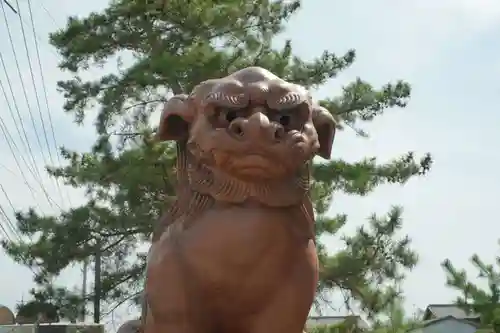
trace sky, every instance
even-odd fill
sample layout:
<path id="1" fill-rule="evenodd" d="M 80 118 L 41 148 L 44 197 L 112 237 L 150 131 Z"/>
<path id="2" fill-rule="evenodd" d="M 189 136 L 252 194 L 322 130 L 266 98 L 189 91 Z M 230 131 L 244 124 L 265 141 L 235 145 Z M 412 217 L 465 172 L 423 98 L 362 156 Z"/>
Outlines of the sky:
<path id="1" fill-rule="evenodd" d="M 470 256 L 475 252 L 487 262 L 493 262 L 498 252 L 497 241 L 500 229 L 495 220 L 500 190 L 499 155 L 494 148 L 500 141 L 498 102 L 500 65 L 500 2 L 491 0 L 420 0 L 408 1 L 386 0 L 369 1 L 307 0 L 300 11 L 289 23 L 289 28 L 282 38 L 291 38 L 295 52 L 307 60 L 319 55 L 326 49 L 341 54 L 352 48 L 357 50 L 357 60 L 352 67 L 314 93 L 315 98 L 338 96 L 341 87 L 359 76 L 377 86 L 400 79 L 408 81 L 413 87 L 412 97 L 407 108 L 389 110 L 381 117 L 363 128 L 371 134 L 369 139 L 360 138 L 348 130 L 338 133 L 333 151 L 334 157 L 355 161 L 367 156 L 375 156 L 384 162 L 410 150 L 420 155 L 431 152 L 436 162 L 428 176 L 415 179 L 404 185 L 381 186 L 369 197 L 335 195 L 331 208 L 332 213 L 343 212 L 349 215 L 349 223 L 342 231 L 349 233 L 366 222 L 370 213 L 385 214 L 394 204 L 404 207 L 404 232 L 410 236 L 420 257 L 419 265 L 409 274 L 405 285 L 406 305 L 409 311 L 434 303 L 448 303 L 458 295 L 445 286 L 445 275 L 439 264 L 448 257 L 457 267 L 466 268 L 473 278 L 476 273 L 469 263 Z M 94 139 L 91 123 L 79 128 L 62 110 L 63 96 L 56 91 L 56 81 L 68 77 L 57 68 L 58 55 L 47 42 L 47 33 L 63 26 L 68 15 L 86 16 L 90 11 L 102 9 L 106 2 L 98 0 L 74 2 L 47 0 L 33 2 L 32 9 L 48 98 L 48 109 L 45 102 L 35 50 L 33 33 L 26 1 L 22 0 L 20 9 L 40 101 L 52 151 L 54 146 L 47 115 L 50 108 L 57 144 L 79 151 L 86 151 Z M 47 150 L 38 147 L 37 136 L 45 148 L 45 138 L 41 129 L 35 92 L 31 78 L 19 17 L 7 8 L 7 22 L 0 13 L 0 53 L 4 59 L 17 103 L 47 193 L 63 208 L 70 204 L 76 205 L 84 200 L 81 192 L 65 188 L 59 193 L 56 184 L 43 171 L 43 165 L 50 161 Z M 18 210 L 37 205 L 42 213 L 49 214 L 58 210 L 55 204 L 48 203 L 38 184 L 25 168 L 26 182 L 17 167 L 15 159 L 29 158 L 20 140 L 13 156 L 4 137 L 0 135 L 0 182 L 8 197 L 0 193 L 0 204 L 11 217 L 12 209 L 10 203 Z M 0 252 L 0 303 L 13 309 L 16 303 L 27 298 L 33 275 L 30 270 L 14 263 L 7 255 Z M 7 104 L 0 91 L 0 113 L 13 137 L 18 138 Z M 58 282 L 70 286 L 80 286 L 81 270 L 74 268 L 64 273 Z M 9 25 L 27 95 L 25 99 L 5 22 Z M 337 239 L 330 239 L 327 246 L 334 251 L 342 244 Z M 5 73 L 0 67 L 0 81 L 8 88 Z M 30 108 L 35 116 L 37 135 L 29 117 Z M 8 89 L 7 96 L 12 106 L 12 98 Z"/>

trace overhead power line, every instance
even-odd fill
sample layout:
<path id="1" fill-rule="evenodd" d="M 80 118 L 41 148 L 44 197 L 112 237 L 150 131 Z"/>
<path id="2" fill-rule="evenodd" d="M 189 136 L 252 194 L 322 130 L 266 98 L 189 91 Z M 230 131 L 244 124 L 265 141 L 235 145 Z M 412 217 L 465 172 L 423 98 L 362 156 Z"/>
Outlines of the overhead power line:
<path id="1" fill-rule="evenodd" d="M 41 6 L 44 11 L 49 17 L 51 19 L 55 26 L 59 26 L 58 22 L 57 21 L 51 13 L 45 6 L 41 1 L 36 2 Z"/>
<path id="2" fill-rule="evenodd" d="M 31 0 L 27 0 L 28 13 L 34 40 L 37 62 L 41 80 L 41 85 L 50 128 L 52 142 L 49 143 L 48 134 L 49 126 L 46 126 L 42 110 L 42 102 L 38 94 L 40 86 L 36 84 L 34 70 L 31 62 L 30 51 L 27 40 L 27 34 L 24 26 L 25 22 L 23 19 L 18 0 L 15 1 L 17 9 L 8 0 L 0 0 L 4 18 L 19 77 L 38 145 L 45 163 L 44 151 L 31 108 L 21 73 L 20 67 L 6 13 L 5 5 L 15 14 L 19 17 L 23 41 L 34 91 L 44 139 L 48 152 L 50 162 L 55 165 L 51 149 L 51 143 L 56 151 L 57 161 L 61 167 L 61 154 L 56 138 L 49 102 L 46 83 L 40 54 L 39 41 L 34 21 Z M 30 192 L 36 207 L 40 209 L 34 188 L 30 184 L 20 160 L 23 162 L 28 172 L 39 186 L 51 206 L 63 210 L 50 196 L 44 185 L 25 129 L 16 98 L 3 56 L 0 50 L 0 60 L 7 81 L 0 79 L 0 86 L 19 137 L 20 143 L 24 146 L 28 159 L 19 149 L 0 113 L 0 133 L 4 137 L 15 162 L 19 174 Z M 12 236 L 18 239 L 19 243 L 23 243 L 22 235 L 0 203 L 0 235 L 4 235 L 6 239 L 13 241 Z M 15 217 L 16 210 L 4 183 L 0 185 L 0 190 L 3 194 Z M 57 188 L 63 202 L 67 199 L 72 207 L 71 199 L 67 188 L 63 186 L 66 191 L 67 195 L 63 196 L 61 191 L 60 178 L 55 178 Z M 57 27 L 58 25 L 55 19 L 43 4 L 38 2 Z M 36 277 L 39 267 L 30 267 L 27 258 L 22 258 Z M 7 84 L 11 94 L 14 107 L 13 109 L 3 82 Z M 17 176 L 18 175 L 0 163 L 0 167 Z M 33 242 L 32 235 L 28 232 L 29 243 Z M 54 50 L 48 49 L 54 54 Z M 17 115 L 16 119 L 14 109 Z"/>
<path id="3" fill-rule="evenodd" d="M 0 1 L 5 23 L 5 24 L 9 40 L 11 46 L 18 75 L 24 97 L 28 111 L 28 112 L 33 128 L 39 148 L 45 161 L 46 159 L 43 153 L 44 149 L 40 139 L 41 135 L 38 132 L 37 126 L 29 100 L 27 91 L 22 74 L 18 56 L 14 44 L 10 26 L 8 20 L 5 9 L 5 6 Z M 22 120 L 20 116 L 20 123 Z"/>
<path id="4" fill-rule="evenodd" d="M 41 189 L 51 206 L 56 206 L 61 210 L 60 206 L 50 197 L 45 188 L 35 160 L 32 147 L 27 134 L 9 75 L 3 54 L 0 50 L 0 62 L 5 75 L 6 81 L 0 79 L 0 89 L 3 95 L 21 143 L 24 147 L 30 161 L 26 160 L 25 155 L 21 152 L 10 132 L 0 113 L 0 133 L 5 139 L 16 165 L 18 171 L 34 200 L 35 206 L 39 205 L 33 188 L 27 178 L 23 167 L 20 162 L 21 159 L 27 170 Z M 17 9 L 7 0 L 0 0 L 0 5 L 2 10 L 20 81 L 37 141 L 43 155 L 43 149 L 32 112 L 21 72 L 19 63 L 5 9 L 5 5 L 19 17 L 21 25 L 21 30 L 37 105 L 46 145 L 51 163 L 54 163 L 46 128 L 32 64 L 25 30 L 19 9 L 19 2 L 16 0 Z M 38 43 L 30 0 L 28 6 L 35 46 L 44 94 L 54 147 L 60 164 L 60 158 L 48 101 L 48 97 Z M 23 242 L 23 238 L 4 207 L 0 203 L 0 236 L 3 235 L 6 240 Z M 5 187 L 3 182 L 0 187 L 2 193 L 11 209 L 14 217 L 16 215 L 16 209 L 9 195 L 9 191 Z M 26 263 L 35 276 L 38 273 L 28 263 L 27 258 L 22 258 Z M 14 107 L 12 107 L 4 82 L 8 85 Z M 63 202 L 64 198 L 61 192 L 59 182 L 56 183 Z M 12 171 L 0 164 L 3 168 L 12 173 Z M 34 241 L 28 233 L 29 240 Z"/>
<path id="5" fill-rule="evenodd" d="M 60 209 L 61 208 L 50 196 L 46 190 L 41 179 L 31 167 L 30 165 L 26 160 L 24 156 L 20 151 L 12 137 L 8 128 L 5 123 L 3 119 L 0 114 L 0 130 L 5 139 L 20 174 L 25 181 L 28 182 L 27 178 L 20 164 L 18 157 L 23 161 L 30 174 L 32 175 L 35 181 L 40 187 L 46 198 L 50 206 L 54 208 L 54 205 Z M 0 89 L 3 91 L 6 103 L 9 110 L 12 110 L 12 108 L 9 100 L 8 100 L 4 85 L 0 79 Z"/>
<path id="6" fill-rule="evenodd" d="M 2 52 L 0 50 L 0 62 L 2 66 L 13 102 L 16 113 L 15 116 L 12 107 L 10 107 L 10 103 L 8 103 L 9 107 L 8 109 L 13 122 L 16 129 L 18 133 L 20 140 L 24 145 L 26 153 L 30 156 L 31 160 L 31 166 L 33 170 L 37 175 L 40 180 L 41 178 L 40 174 L 36 166 L 36 160 L 35 162 L 33 151 L 29 142 L 27 135 L 26 130 L 24 126 L 19 107 L 12 87 L 12 83 L 10 79 Z M 5 88 L 2 84 L 2 90 L 4 94 L 7 103 L 9 100 L 5 90 Z M 17 119 L 15 118 L 17 114 Z M 22 129 L 22 134 L 20 133 Z"/>
<path id="7" fill-rule="evenodd" d="M 18 13 L 14 7 L 8 2 L 10 1 L 4 0 L 3 1 L 15 14 L 19 14 Z"/>
<path id="8" fill-rule="evenodd" d="M 46 126 L 42 109 L 42 104 L 39 95 L 39 86 L 35 81 L 35 76 L 33 67 L 31 61 L 30 51 L 27 39 L 27 32 L 24 26 L 25 23 L 22 16 L 19 0 L 16 0 L 17 9 L 5 0 L 0 0 L 4 18 L 18 73 L 30 117 L 38 144 L 45 162 L 46 158 L 36 123 L 31 108 L 22 76 L 20 74 L 20 67 L 13 41 L 12 35 L 5 9 L 4 3 L 8 5 L 18 17 L 21 27 L 22 36 L 33 88 L 35 94 L 36 104 L 43 132 L 43 136 L 48 152 L 48 154 L 51 165 L 56 165 L 52 152 L 52 148 L 56 150 L 57 164 L 62 167 L 60 152 L 55 133 L 54 125 L 50 109 L 46 83 L 41 59 L 37 33 L 33 15 L 31 0 L 27 1 L 29 15 L 29 19 L 31 24 L 31 30 L 33 34 L 38 67 L 42 85 L 44 102 L 47 114 L 49 126 Z M 34 159 L 33 150 L 26 134 L 26 130 L 19 114 L 19 107 L 14 95 L 11 90 L 12 97 L 19 121 L 19 125 L 22 127 L 24 136 L 18 131 L 22 142 L 31 158 L 32 162 L 31 169 L 36 172 L 38 180 L 41 184 L 41 175 Z M 71 200 L 68 189 L 60 184 L 61 179 L 55 178 L 51 178 L 55 183 L 59 196 L 65 207 L 69 201 L 69 206 L 73 206 Z M 9 89 L 11 89 L 10 79 L 4 66 L 4 71 L 8 81 Z M 48 134 L 50 126 L 51 142 L 49 144 Z M 63 188 L 66 192 L 64 196 L 62 192 Z M 18 123 L 14 117 L 14 124 Z M 4 61 L 1 65 L 5 66 Z M 46 10 L 45 6 L 42 7 Z"/>
<path id="9" fill-rule="evenodd" d="M 0 78 L 0 86 L 5 98 L 9 112 L 20 139 L 31 162 L 28 163 L 21 152 L 16 153 L 25 163 L 27 170 L 31 173 L 45 195 L 50 206 L 54 207 L 54 201 L 48 194 L 43 184 L 42 178 L 34 156 L 33 150 L 29 140 L 27 134 L 16 97 L 14 93 L 12 85 L 3 54 L 0 50 L 0 61 L 6 78 L 6 82 L 10 91 L 15 111 L 15 115 L 5 88 Z M 11 31 L 6 13 L 4 0 L 0 0 L 0 3 L 15 61 L 29 113 L 40 148 L 43 155 L 43 149 L 31 109 L 21 72 L 16 50 L 15 49 Z M 14 150 L 17 148 L 10 133 L 8 133 L 8 129 L 3 120 L 1 119 L 2 131 L 11 152 L 22 176 L 27 182 L 26 175 L 25 175 Z M 21 27 L 32 79 L 39 108 L 40 117 L 43 123 L 43 117 L 41 113 L 41 108 L 33 72 L 26 39 L 26 33 L 21 19 Z M 49 146 L 46 130 L 44 124 L 42 124 L 44 128 L 44 135 L 50 154 L 50 144 Z M 64 197 L 60 191 L 60 185 L 57 183 L 61 198 L 64 202 Z M 21 18 L 19 14 L 19 9 L 14 12 Z M 39 66 L 41 68 L 41 60 L 38 58 Z M 37 49 L 37 57 L 40 53 Z M 43 87 L 46 92 L 45 83 Z M 33 25 L 33 33 L 35 31 Z M 55 205 L 60 209 L 59 205 Z M 12 6 L 9 2 L 9 7 Z"/>
<path id="10" fill-rule="evenodd" d="M 40 101 L 37 86 L 35 81 L 35 77 L 31 63 L 31 59 L 27 41 L 26 33 L 24 28 L 24 24 L 21 16 L 21 12 L 18 0 L 15 1 L 18 8 L 18 15 L 23 39 L 30 72 L 39 114 L 45 141 L 48 151 L 51 164 L 55 165 L 49 140 L 47 135 L 47 131 Z M 36 36 L 36 29 L 33 17 L 31 2 L 31 0 L 27 0 L 29 14 L 34 40 L 37 61 L 40 73 L 45 100 L 46 109 L 49 121 L 55 152 L 60 166 L 61 164 L 60 155 L 56 139 L 52 118 L 48 101 L 48 95 L 45 80 L 43 73 L 43 65 L 42 67 L 38 43 Z M 71 200 L 66 188 L 66 197 L 62 193 L 60 179 L 55 180 L 58 192 L 63 203 L 66 203 L 66 199 Z"/>
<path id="11" fill-rule="evenodd" d="M 28 0 L 28 7 L 34 41 L 41 81 L 44 94 L 44 98 L 50 126 L 51 134 L 59 166 L 62 166 L 61 159 L 61 155 L 55 133 L 54 124 L 51 114 L 51 110 L 49 105 L 47 89 L 43 68 L 40 55 L 40 50 L 37 37 L 36 29 L 34 21 L 32 8 L 31 4 L 31 0 Z M 68 190 L 66 189 L 67 199 L 71 207 L 73 206 Z M 56 24 L 55 20 L 50 13 L 42 3 L 40 3 L 43 8 L 49 15 Z M 19 9 L 19 4 L 18 0 L 16 1 Z M 22 23 L 22 19 L 20 14 L 19 16 Z"/>
<path id="12" fill-rule="evenodd" d="M 11 220 L 7 214 L 4 208 L 0 204 L 0 234 L 4 233 L 3 234 L 4 236 L 8 241 L 13 242 L 13 240 L 11 237 L 10 233 L 11 233 L 16 237 L 17 241 L 22 242 L 22 239 Z M 29 265 L 26 266 L 30 269 L 34 276 L 36 276 L 38 272 L 35 272 L 34 268 Z M 5 194 L 5 191 L 1 185 L 0 184 L 0 188 Z M 27 263 L 26 257 L 22 257 L 22 261 L 23 260 Z M 7 227 L 11 231 L 9 232 L 7 231 Z"/>

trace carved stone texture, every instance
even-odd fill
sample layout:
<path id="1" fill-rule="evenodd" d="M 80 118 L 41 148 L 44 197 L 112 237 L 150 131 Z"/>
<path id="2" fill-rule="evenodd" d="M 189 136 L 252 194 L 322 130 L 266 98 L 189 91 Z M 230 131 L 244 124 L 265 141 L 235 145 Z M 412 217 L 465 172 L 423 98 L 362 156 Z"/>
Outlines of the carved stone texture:
<path id="1" fill-rule="evenodd" d="M 177 201 L 161 220 L 150 249 L 146 274 L 145 303 L 142 319 L 144 333 L 255 333 L 302 333 L 313 300 L 318 279 L 318 264 L 314 238 L 314 214 L 308 192 L 311 160 L 316 154 L 324 158 L 330 157 L 336 125 L 329 111 L 313 103 L 308 91 L 301 86 L 284 81 L 263 68 L 248 67 L 223 78 L 202 82 L 188 95 L 173 96 L 165 105 L 157 136 L 162 141 L 173 140 L 177 142 L 177 174 L 178 182 Z"/>

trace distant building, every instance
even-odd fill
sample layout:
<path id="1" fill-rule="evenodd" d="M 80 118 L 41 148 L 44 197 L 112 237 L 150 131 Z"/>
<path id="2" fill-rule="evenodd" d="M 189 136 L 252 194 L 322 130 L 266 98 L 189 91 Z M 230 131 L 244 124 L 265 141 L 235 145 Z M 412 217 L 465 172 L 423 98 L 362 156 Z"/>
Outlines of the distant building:
<path id="1" fill-rule="evenodd" d="M 310 316 L 306 323 L 306 328 L 311 328 L 317 326 L 321 326 L 325 325 L 329 326 L 338 325 L 347 322 L 351 322 L 355 323 L 358 328 L 363 329 L 368 329 L 369 327 L 368 323 L 359 316 L 353 315 L 351 316 Z"/>
<path id="2" fill-rule="evenodd" d="M 468 313 L 456 305 L 450 304 L 429 304 L 423 315 L 423 322 L 417 327 L 408 330 L 407 333 L 491 333 L 491 330 L 479 328 L 480 316 L 474 313 Z M 317 326 L 328 325 L 326 326 L 336 325 L 351 321 L 355 323 L 359 329 L 369 331 L 370 325 L 359 316 L 310 316 L 307 321 L 306 328 L 311 328 Z"/>
<path id="3" fill-rule="evenodd" d="M 426 309 L 423 316 L 423 323 L 417 328 L 407 331 L 413 333 L 488 333 L 492 331 L 486 329 L 479 329 L 480 315 L 471 312 L 467 312 L 457 305 L 449 304 L 429 304 Z"/>
<path id="4" fill-rule="evenodd" d="M 427 306 L 427 307 L 424 313 L 423 320 L 429 320 L 451 316 L 459 319 L 463 319 L 477 323 L 479 323 L 480 317 L 478 314 L 472 313 L 468 313 L 458 306 L 453 304 L 431 304 Z"/>
<path id="5" fill-rule="evenodd" d="M 450 315 L 443 317 L 427 320 L 419 327 L 408 330 L 409 333 L 476 333 L 479 328 L 478 324 L 464 319 L 460 319 Z"/>

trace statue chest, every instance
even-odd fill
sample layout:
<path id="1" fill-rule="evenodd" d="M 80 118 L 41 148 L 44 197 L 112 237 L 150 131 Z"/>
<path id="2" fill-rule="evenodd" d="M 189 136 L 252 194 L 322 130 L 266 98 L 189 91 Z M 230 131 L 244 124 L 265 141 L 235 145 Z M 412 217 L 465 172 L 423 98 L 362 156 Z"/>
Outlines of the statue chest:
<path id="1" fill-rule="evenodd" d="M 304 218 L 294 209 L 263 207 L 259 205 L 228 205 L 215 207 L 200 215 L 189 230 L 185 234 L 181 245 L 186 253 L 201 257 L 208 256 L 212 259 L 219 258 L 220 264 L 226 265 L 235 269 L 242 269 L 254 267 L 260 262 L 264 261 L 266 256 L 280 258 L 299 244 L 293 232 L 295 225 L 304 223 Z"/>
<path id="2" fill-rule="evenodd" d="M 162 237 L 154 246 L 150 254 L 149 271 L 155 271 L 167 281 L 169 274 L 174 274 L 177 269 L 187 269 L 186 276 L 197 280 L 196 284 L 214 301 L 219 297 L 223 300 L 227 300 L 225 295 L 240 295 L 245 298 L 244 303 L 259 301 L 283 282 L 299 261 L 311 267 L 311 273 L 317 264 L 314 242 L 297 236 L 295 225 L 307 225 L 307 219 L 296 209 L 290 209 L 241 205 L 228 205 L 213 207 L 197 217 L 188 230 L 172 238 Z"/>

